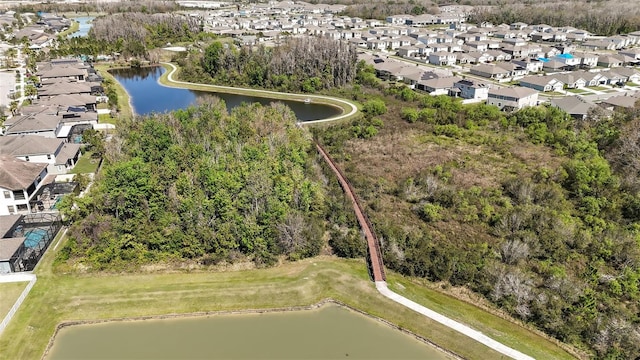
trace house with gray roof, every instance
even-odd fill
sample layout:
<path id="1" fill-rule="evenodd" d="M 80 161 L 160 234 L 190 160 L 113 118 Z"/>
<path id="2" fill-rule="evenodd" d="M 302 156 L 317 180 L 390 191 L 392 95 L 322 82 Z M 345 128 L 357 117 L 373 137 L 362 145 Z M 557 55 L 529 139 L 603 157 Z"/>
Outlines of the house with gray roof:
<path id="1" fill-rule="evenodd" d="M 48 164 L 48 174 L 65 174 L 75 166 L 81 154 L 79 144 L 67 143 L 60 139 L 52 138 L 45 138 L 35 135 L 21 135 L 17 136 L 8 136 L 0 137 L 0 155 L 14 156 L 18 159 L 34 163 L 44 163 Z"/>
<path id="2" fill-rule="evenodd" d="M 575 119 L 582 120 L 586 119 L 589 112 L 592 108 L 597 107 L 595 104 L 586 100 L 580 96 L 565 96 L 567 97 L 552 98 L 550 101 L 551 105 L 560 109 L 566 112 Z"/>
<path id="3" fill-rule="evenodd" d="M 528 106 L 536 106 L 538 103 L 538 92 L 532 89 L 520 87 L 510 87 L 508 88 L 495 88 L 489 89 L 488 93 L 487 104 L 497 106 L 500 110 L 511 111 L 518 110 Z"/>
<path id="4" fill-rule="evenodd" d="M 29 213 L 32 209 L 30 203 L 31 198 L 36 194 L 47 174 L 47 164 L 27 162 L 8 155 L 0 155 L 0 215 L 7 215 L 21 213 Z"/>

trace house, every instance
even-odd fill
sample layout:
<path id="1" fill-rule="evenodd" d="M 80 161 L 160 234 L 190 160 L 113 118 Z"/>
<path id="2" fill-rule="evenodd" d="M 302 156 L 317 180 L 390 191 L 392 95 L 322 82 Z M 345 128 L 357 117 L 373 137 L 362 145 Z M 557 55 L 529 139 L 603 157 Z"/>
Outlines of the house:
<path id="1" fill-rule="evenodd" d="M 632 68 L 623 67 L 619 67 L 614 70 L 612 70 L 608 73 L 615 73 L 621 75 L 626 76 L 627 80 L 628 81 L 636 83 L 640 83 L 640 72 Z"/>
<path id="2" fill-rule="evenodd" d="M 572 72 L 570 73 L 565 73 L 550 75 L 554 78 L 564 83 L 567 88 L 578 89 L 585 87 L 587 83 L 586 79 L 580 76 L 582 74 L 579 72 Z"/>
<path id="3" fill-rule="evenodd" d="M 427 92 L 432 95 L 447 95 L 454 88 L 454 84 L 463 79 L 457 76 L 450 76 L 448 77 L 443 77 L 435 78 L 427 80 L 422 80 L 417 83 L 415 87 L 416 89 L 421 90 Z"/>
<path id="4" fill-rule="evenodd" d="M 615 67 L 619 67 L 623 65 L 623 61 L 617 57 L 613 56 L 600 56 L 598 60 L 598 61 L 597 65 L 603 67 L 611 68 Z"/>
<path id="5" fill-rule="evenodd" d="M 560 91 L 564 88 L 564 83 L 550 76 L 531 76 L 523 78 L 519 81 L 520 86 L 544 92 L 556 91 Z"/>
<path id="6" fill-rule="evenodd" d="M 528 106 L 536 106 L 538 102 L 538 92 L 534 90 L 520 87 L 508 87 L 510 88 L 489 89 L 488 93 L 487 104 L 496 106 L 501 110 L 511 111 L 514 110 L 518 110 Z"/>
<path id="7" fill-rule="evenodd" d="M 584 78 L 586 82 L 586 86 L 592 87 L 602 85 L 606 85 L 609 81 L 609 79 L 604 73 L 600 72 L 594 72 L 584 71 L 579 74 Z"/>
<path id="8" fill-rule="evenodd" d="M 500 63 L 496 65 L 496 66 L 508 71 L 512 79 L 517 79 L 527 75 L 528 73 L 527 69 L 518 65 L 514 63 L 508 62 L 504 62 L 506 63 Z"/>
<path id="9" fill-rule="evenodd" d="M 588 114 L 591 109 L 597 106 L 580 96 L 565 96 L 567 97 L 553 98 L 550 101 L 551 105 L 560 109 L 566 112 L 575 119 L 582 120 L 586 119 Z"/>
<path id="10" fill-rule="evenodd" d="M 442 51 L 438 51 L 428 55 L 429 63 L 435 65 L 443 66 L 444 65 L 450 66 L 455 65 L 456 61 L 456 54 Z"/>
<path id="11" fill-rule="evenodd" d="M 495 80 L 505 79 L 510 77 L 510 71 L 503 68 L 499 66 L 485 64 L 482 64 L 471 67 L 470 72 L 471 74 L 491 79 L 497 79 Z"/>
<path id="12" fill-rule="evenodd" d="M 572 69 L 572 67 L 565 64 L 561 62 L 554 60 L 543 61 L 543 70 L 547 72 L 555 72 Z"/>
<path id="13" fill-rule="evenodd" d="M 606 109 L 610 110 L 625 109 L 629 109 L 634 108 L 637 102 L 640 101 L 640 97 L 636 96 L 627 96 L 626 94 L 620 96 L 612 97 L 604 100 L 599 104 Z"/>
<path id="14" fill-rule="evenodd" d="M 29 213 L 33 210 L 30 204 L 31 197 L 34 196 L 42 184 L 43 179 L 47 176 L 47 164 L 43 163 L 33 163 L 20 160 L 12 156 L 0 155 L 0 215 L 7 215 L 23 213 Z"/>
<path id="15" fill-rule="evenodd" d="M 35 135 L 22 135 L 18 136 L 8 136 L 0 137 L 0 155 L 12 156 L 27 162 L 48 164 L 47 172 L 50 174 L 65 174 L 75 166 L 81 154 L 79 144 L 66 143 L 62 140 L 53 138 L 46 138 Z"/>
<path id="16" fill-rule="evenodd" d="M 564 53 L 554 56 L 552 60 L 560 62 L 564 64 L 568 67 L 576 67 L 580 65 L 582 59 L 574 57 L 572 54 L 565 53 Z"/>
<path id="17" fill-rule="evenodd" d="M 634 48 L 627 49 L 623 50 L 620 50 L 619 53 L 620 54 L 630 57 L 637 60 L 640 60 L 640 48 L 636 47 Z"/>
<path id="18" fill-rule="evenodd" d="M 537 59 L 533 59 L 527 58 L 528 59 L 512 60 L 511 61 L 512 63 L 516 65 L 526 69 L 529 73 L 534 73 L 541 72 L 543 69 L 543 62 Z"/>
<path id="19" fill-rule="evenodd" d="M 576 58 L 580 58 L 581 60 L 580 64 L 582 68 L 583 67 L 592 68 L 597 66 L 599 57 L 596 54 L 583 52 L 584 53 L 575 53 L 574 56 Z"/>
<path id="20" fill-rule="evenodd" d="M 462 99 L 486 100 L 488 96 L 489 85 L 485 83 L 470 79 L 463 79 L 453 84 L 453 87 L 460 90 L 459 95 Z"/>

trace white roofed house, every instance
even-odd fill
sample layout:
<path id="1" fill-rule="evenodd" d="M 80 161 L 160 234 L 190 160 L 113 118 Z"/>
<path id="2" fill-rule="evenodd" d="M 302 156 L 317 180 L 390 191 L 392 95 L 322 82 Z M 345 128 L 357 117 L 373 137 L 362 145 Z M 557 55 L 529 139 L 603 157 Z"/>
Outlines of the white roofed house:
<path id="1" fill-rule="evenodd" d="M 47 163 L 33 163 L 20 160 L 12 156 L 0 155 L 0 215 L 7 215 L 25 213 L 30 213 L 32 210 L 30 203 L 31 198 L 35 195 L 42 184 L 43 179 L 47 176 Z"/>
<path id="2" fill-rule="evenodd" d="M 489 89 L 488 93 L 487 104 L 496 106 L 501 110 L 509 111 L 518 110 L 528 106 L 536 106 L 538 102 L 538 92 L 534 90 L 521 87 L 512 87 L 508 88 Z"/>
<path id="3" fill-rule="evenodd" d="M 81 154 L 79 144 L 75 144 L 67 143 L 60 139 L 49 138 L 45 138 L 35 135 L 20 135 L 18 136 L 10 136 L 0 137 L 0 155 L 12 156 L 24 161 L 34 163 L 44 163 L 48 164 L 48 174 L 65 174 L 75 166 Z"/>

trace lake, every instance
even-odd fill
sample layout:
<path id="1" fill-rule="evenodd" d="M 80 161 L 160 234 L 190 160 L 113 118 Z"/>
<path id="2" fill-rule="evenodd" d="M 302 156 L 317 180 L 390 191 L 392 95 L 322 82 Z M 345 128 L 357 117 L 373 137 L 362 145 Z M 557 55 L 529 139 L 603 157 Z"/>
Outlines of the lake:
<path id="1" fill-rule="evenodd" d="M 307 121 L 323 119 L 339 115 L 342 110 L 333 106 L 315 103 L 308 104 L 298 101 L 290 101 L 232 94 L 208 92 L 162 86 L 158 80 L 167 69 L 159 66 L 135 69 L 131 68 L 110 70 L 110 72 L 129 94 L 134 111 L 137 115 L 147 115 L 153 113 L 161 113 L 187 107 L 196 103 L 199 98 L 215 95 L 224 101 L 229 111 L 240 104 L 258 102 L 266 106 L 275 101 L 282 102 L 292 109 L 300 121 Z"/>
<path id="2" fill-rule="evenodd" d="M 381 322 L 337 305 L 330 304 L 314 310 L 256 314 L 216 315 L 199 317 L 117 322 L 70 326 L 60 330 L 46 359 L 50 360 L 69 359 L 268 359 L 449 359 L 444 353 L 424 343 Z"/>
<path id="3" fill-rule="evenodd" d="M 89 34 L 88 33 L 92 26 L 92 20 L 95 18 L 93 17 L 85 16 L 87 17 L 79 17 L 71 19 L 79 23 L 79 30 L 69 35 L 71 37 L 85 37 Z"/>

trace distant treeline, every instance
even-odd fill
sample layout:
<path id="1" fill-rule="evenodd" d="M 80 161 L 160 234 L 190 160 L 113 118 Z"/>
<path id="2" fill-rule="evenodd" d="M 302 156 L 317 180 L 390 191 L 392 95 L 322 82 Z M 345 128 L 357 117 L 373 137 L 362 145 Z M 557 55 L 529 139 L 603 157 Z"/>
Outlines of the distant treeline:
<path id="1" fill-rule="evenodd" d="M 56 2 L 51 2 L 28 4 L 21 4 L 14 9 L 19 12 L 28 12 L 67 13 L 74 12 L 79 14 L 97 12 L 111 14 L 125 12 L 140 12 L 151 13 L 168 12 L 177 10 L 181 7 L 175 1 L 153 0 L 124 0 L 116 2 L 86 2 L 78 3 Z"/>
<path id="2" fill-rule="evenodd" d="M 521 22 L 532 24 L 545 24 L 558 27 L 565 26 L 570 26 L 586 30 L 597 35 L 609 35 L 622 34 L 640 30 L 640 9 L 635 2 L 622 3 L 613 1 L 609 1 L 605 4 L 601 2 L 569 2 L 547 3 L 540 5 L 507 4 L 493 7 L 478 7 L 469 19 L 470 23 L 480 23 L 487 21 L 495 24 Z"/>
<path id="3" fill-rule="evenodd" d="M 224 85 L 257 87 L 299 92 L 315 92 L 319 90 L 345 86 L 355 80 L 357 55 L 355 47 L 347 43 L 323 38 L 311 37 L 285 39 L 283 43 L 274 47 L 256 46 L 258 47 L 243 46 L 238 49 L 234 46 L 216 41 L 207 47 L 203 54 L 193 52 L 186 58 L 178 59 L 182 80 L 200 82 L 204 79 L 211 79 L 214 83 Z"/>

